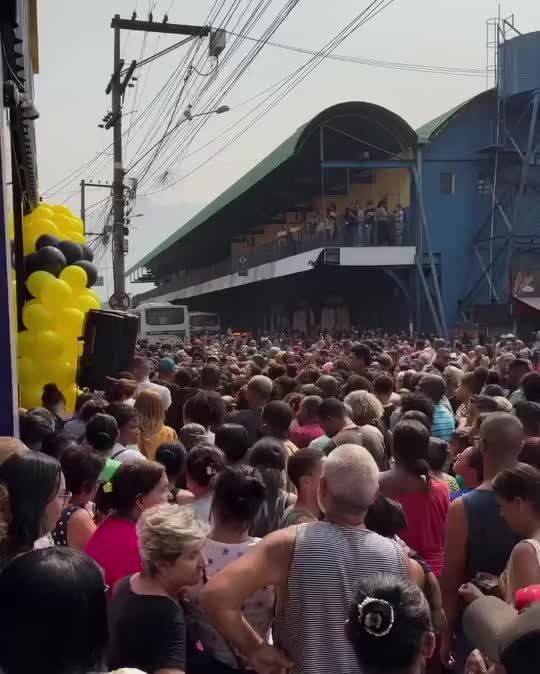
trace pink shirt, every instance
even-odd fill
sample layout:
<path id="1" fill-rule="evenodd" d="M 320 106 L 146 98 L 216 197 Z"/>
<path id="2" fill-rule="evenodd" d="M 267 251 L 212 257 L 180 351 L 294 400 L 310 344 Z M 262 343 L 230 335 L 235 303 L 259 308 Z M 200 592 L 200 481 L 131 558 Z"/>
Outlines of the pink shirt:
<path id="1" fill-rule="evenodd" d="M 309 424 L 301 426 L 299 424 L 295 429 L 290 432 L 290 440 L 300 449 L 308 447 L 312 441 L 324 435 L 323 429 L 317 424 Z"/>
<path id="2" fill-rule="evenodd" d="M 138 547 L 138 540 L 135 522 L 110 515 L 97 529 L 86 546 L 85 551 L 92 558 L 102 567 L 105 578 L 105 582 L 112 590 L 118 581 L 128 575 L 141 571 L 141 562 Z"/>

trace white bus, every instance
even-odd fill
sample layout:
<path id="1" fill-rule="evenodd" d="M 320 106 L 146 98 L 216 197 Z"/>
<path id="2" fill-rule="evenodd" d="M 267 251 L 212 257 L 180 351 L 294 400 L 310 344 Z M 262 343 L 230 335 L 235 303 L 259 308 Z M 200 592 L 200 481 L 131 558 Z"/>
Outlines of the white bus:
<path id="1" fill-rule="evenodd" d="M 189 313 L 186 305 L 176 305 L 169 303 L 144 303 L 129 312 L 139 317 L 139 337 L 146 339 L 151 343 L 158 341 L 164 341 L 168 342 L 189 340 L 190 336 Z"/>
<path id="2" fill-rule="evenodd" d="M 189 315 L 190 333 L 191 337 L 202 334 L 215 335 L 221 334 L 221 328 L 219 314 L 210 312 L 190 311 Z"/>

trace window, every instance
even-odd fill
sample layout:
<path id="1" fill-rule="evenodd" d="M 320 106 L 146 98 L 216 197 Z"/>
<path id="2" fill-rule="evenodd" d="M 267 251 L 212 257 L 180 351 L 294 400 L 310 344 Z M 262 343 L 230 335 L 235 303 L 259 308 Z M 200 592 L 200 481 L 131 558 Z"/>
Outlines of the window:
<path id="1" fill-rule="evenodd" d="M 455 174 L 452 172 L 442 172 L 440 175 L 440 193 L 448 195 L 455 195 Z"/>
<path id="2" fill-rule="evenodd" d="M 178 307 L 164 307 L 162 308 L 156 308 L 146 309 L 146 324 L 152 326 L 162 326 L 183 324 L 185 321 L 185 312 L 184 308 Z"/>
<path id="3" fill-rule="evenodd" d="M 217 314 L 210 314 L 206 315 L 202 314 L 190 316 L 190 322 L 191 326 L 198 327 L 213 327 L 219 325 L 219 322 Z"/>

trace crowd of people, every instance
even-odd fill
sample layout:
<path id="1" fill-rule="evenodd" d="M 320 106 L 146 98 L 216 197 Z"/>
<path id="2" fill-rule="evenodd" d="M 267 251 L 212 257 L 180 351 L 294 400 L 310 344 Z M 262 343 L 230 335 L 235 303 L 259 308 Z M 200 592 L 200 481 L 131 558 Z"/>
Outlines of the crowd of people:
<path id="1" fill-rule="evenodd" d="M 367 246 L 372 245 L 403 245 L 405 230 L 405 211 L 399 203 L 393 208 L 389 208 L 387 199 L 385 198 L 377 202 L 369 201 L 363 207 L 358 200 L 353 202 L 341 212 L 335 202 L 330 202 L 324 213 L 314 211 L 302 216 L 302 219 L 282 225 L 277 234 L 277 244 L 280 249 L 290 248 L 294 249 L 302 240 L 318 238 L 330 242 L 342 239 L 343 243 L 349 245 Z"/>
<path id="2" fill-rule="evenodd" d="M 185 345 L 139 343 L 130 371 L 111 373 L 102 390 L 80 392 L 74 415 L 67 415 L 63 395 L 52 383 L 43 390 L 42 407 L 20 411 L 20 439 L 0 438 L 0 673 L 85 674 L 115 670 L 151 674 L 230 674 L 237 672 L 312 674 L 418 674 L 428 672 L 531 674 L 540 671 L 540 383 L 534 349 L 511 336 L 486 345 L 369 332 L 352 339 L 322 337 L 313 344 L 300 339 L 235 337 L 207 338 Z"/>

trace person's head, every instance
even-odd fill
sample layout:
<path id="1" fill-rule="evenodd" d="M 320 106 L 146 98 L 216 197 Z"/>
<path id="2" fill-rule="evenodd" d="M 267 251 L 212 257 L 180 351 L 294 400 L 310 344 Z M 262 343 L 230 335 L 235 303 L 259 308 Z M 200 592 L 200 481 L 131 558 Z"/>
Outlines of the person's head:
<path id="1" fill-rule="evenodd" d="M 357 374 L 351 374 L 348 378 L 341 391 L 341 395 L 344 396 L 354 391 L 364 391 L 373 392 L 373 385 L 371 381 L 365 376 Z"/>
<path id="2" fill-rule="evenodd" d="M 323 399 L 319 396 L 307 396 L 301 401 L 297 416 L 297 420 L 300 425 L 317 424 L 318 422 L 318 410 L 323 401 Z"/>
<path id="3" fill-rule="evenodd" d="M 114 417 L 107 414 L 97 414 L 89 421 L 86 427 L 86 441 L 95 451 L 107 454 L 112 449 L 117 441 L 119 432 L 117 423 Z"/>
<path id="4" fill-rule="evenodd" d="M 161 444 L 156 451 L 156 461 L 164 466 L 166 471 L 168 480 L 170 485 L 175 485 L 179 478 L 185 473 L 187 461 L 187 454 L 186 450 L 181 443 L 175 443 L 174 442 Z"/>
<path id="5" fill-rule="evenodd" d="M 524 376 L 531 371 L 531 364 L 529 360 L 520 358 L 516 358 L 509 363 L 507 373 L 507 383 L 509 388 L 513 390 L 518 388 Z"/>
<path id="6" fill-rule="evenodd" d="M 427 396 L 420 392 L 412 392 L 403 395 L 401 398 L 401 409 L 402 415 L 409 411 L 414 411 L 412 410 L 423 412 L 428 417 L 430 424 L 432 424 L 434 411 L 434 402 Z"/>
<path id="7" fill-rule="evenodd" d="M 42 402 L 43 406 L 54 414 L 63 414 L 65 411 L 65 400 L 64 396 L 55 383 L 49 383 L 44 386 L 42 396 Z"/>
<path id="8" fill-rule="evenodd" d="M 393 538 L 401 531 L 407 528 L 407 519 L 405 513 L 401 504 L 386 497 L 379 493 L 374 503 L 370 506 L 365 519 L 365 525 L 368 529 L 388 538 Z"/>
<path id="9" fill-rule="evenodd" d="M 284 472 L 287 462 L 287 453 L 282 441 L 271 437 L 259 439 L 248 452 L 248 459 L 249 465 L 255 468 L 260 472 L 267 489 L 267 496 L 272 498 L 276 495 L 283 484 Z"/>
<path id="10" fill-rule="evenodd" d="M 202 579 L 202 573 L 207 564 L 203 551 L 203 547 L 207 534 L 207 527 L 199 521 L 190 507 L 173 504 L 162 504 L 149 509 L 139 521 L 137 527 L 140 555 L 144 574 L 156 580 L 170 596 L 176 598 L 184 588 L 199 583 Z"/>
<path id="11" fill-rule="evenodd" d="M 330 375 L 325 374 L 318 378 L 316 382 L 316 386 L 322 391 L 322 398 L 327 399 L 332 398 L 337 396 L 339 391 L 339 384 L 338 380 L 334 377 Z"/>
<path id="12" fill-rule="evenodd" d="M 27 674 L 31 672 L 46 674 L 68 674 L 78 672 L 102 671 L 107 641 L 107 591 L 101 569 L 90 557 L 69 547 L 52 547 L 32 551 L 17 557 L 0 573 L 0 600 L 2 607 L 0 619 L 0 669 L 7 674 Z M 28 641 L 31 634 L 31 647 Z"/>
<path id="13" fill-rule="evenodd" d="M 193 381 L 193 377 L 191 372 L 188 368 L 184 367 L 179 367 L 176 372 L 174 376 L 174 382 L 181 388 L 191 388 Z"/>
<path id="14" fill-rule="evenodd" d="M 453 467 L 455 474 L 462 477 L 467 488 L 477 488 L 483 481 L 483 463 L 482 454 L 478 446 L 473 445 L 466 448 L 459 453 Z"/>
<path id="15" fill-rule="evenodd" d="M 388 403 L 394 390 L 394 382 L 391 376 L 385 373 L 379 375 L 374 379 L 373 386 L 373 390 L 374 394 L 383 405 Z"/>
<path id="16" fill-rule="evenodd" d="M 535 403 L 528 400 L 519 400 L 514 403 L 514 413 L 521 422 L 526 436 L 530 438 L 535 438 L 540 436 L 540 403 Z"/>
<path id="17" fill-rule="evenodd" d="M 136 393 L 137 383 L 130 377 L 130 379 L 106 377 L 105 380 L 105 395 L 106 399 L 110 404 L 115 403 L 122 403 L 134 397 Z"/>
<path id="18" fill-rule="evenodd" d="M 273 383 L 271 379 L 262 375 L 256 375 L 250 379 L 247 385 L 245 393 L 248 405 L 252 409 L 257 409 L 262 407 L 270 401 L 272 395 Z"/>
<path id="19" fill-rule="evenodd" d="M 249 530 L 258 514 L 266 495 L 266 486 L 259 472 L 251 466 L 226 466 L 217 477 L 215 482 L 212 509 L 212 516 L 214 523 L 218 526 L 224 526 L 234 530 L 240 534 Z"/>
<path id="20" fill-rule="evenodd" d="M 111 512 L 119 516 L 137 520 L 144 511 L 156 505 L 167 503 L 169 496 L 169 485 L 164 465 L 154 461 L 133 459 L 122 463 L 109 482 L 104 484 L 98 491 L 96 498 L 96 508 L 101 514 L 105 515 Z"/>
<path id="21" fill-rule="evenodd" d="M 173 382 L 176 366 L 176 365 L 173 359 L 169 357 L 164 357 L 159 360 L 157 376 L 160 381 L 169 382 Z"/>
<path id="22" fill-rule="evenodd" d="M 318 410 L 318 422 L 321 427 L 327 436 L 331 438 L 339 433 L 347 423 L 347 409 L 344 403 L 336 398 L 330 398 L 322 402 Z"/>
<path id="23" fill-rule="evenodd" d="M 102 399 L 93 398 L 86 402 L 81 408 L 78 414 L 79 420 L 86 424 L 98 414 L 103 414 L 107 411 L 108 413 L 108 405 L 106 401 Z"/>
<path id="24" fill-rule="evenodd" d="M 293 417 L 292 411 L 289 405 L 281 401 L 272 401 L 265 405 L 262 411 L 260 432 L 264 436 L 271 436 L 283 439 L 287 439 L 290 427 Z M 306 397 L 303 401 L 307 400 Z"/>
<path id="25" fill-rule="evenodd" d="M 504 390 L 500 385 L 496 384 L 488 384 L 483 388 L 482 393 L 487 396 L 492 397 L 497 397 L 504 396 Z"/>
<path id="26" fill-rule="evenodd" d="M 521 379 L 521 387 L 526 400 L 540 403 L 540 372 L 529 372 Z"/>
<path id="27" fill-rule="evenodd" d="M 56 426 L 55 418 L 51 411 L 43 407 L 39 407 L 31 409 L 27 412 L 28 416 L 35 416 L 41 419 L 47 423 L 50 429 L 54 431 Z"/>
<path id="28" fill-rule="evenodd" d="M 373 423 L 376 420 L 383 418 L 384 410 L 382 404 L 375 395 L 366 391 L 354 391 L 345 398 L 345 403 L 352 411 L 352 418 L 355 423 L 360 426 Z"/>
<path id="29" fill-rule="evenodd" d="M 38 451 L 42 449 L 43 443 L 48 438 L 54 435 L 54 431 L 48 422 L 40 416 L 27 414 L 19 414 L 19 433 L 21 441 L 31 450 Z"/>
<path id="30" fill-rule="evenodd" d="M 431 485 L 430 468 L 428 461 L 430 436 L 428 431 L 422 423 L 412 420 L 402 420 L 395 426 L 393 434 L 393 452 L 396 463 L 403 469 L 412 475 L 425 481 L 425 486 L 428 491 Z"/>
<path id="31" fill-rule="evenodd" d="M 84 392 L 77 395 L 75 403 L 75 413 L 77 416 L 81 409 L 86 402 L 94 398 L 94 394 L 90 392 Z"/>
<path id="32" fill-rule="evenodd" d="M 452 365 L 447 365 L 444 370 L 443 374 L 450 397 L 454 396 L 456 392 L 459 387 L 464 373 L 460 368 Z"/>
<path id="33" fill-rule="evenodd" d="M 483 387 L 485 379 L 475 371 L 471 372 L 468 372 L 463 375 L 455 394 L 456 398 L 459 402 L 467 403 L 473 395 L 479 395 Z"/>
<path id="34" fill-rule="evenodd" d="M 279 377 L 275 379 L 274 384 L 275 396 L 279 399 L 284 399 L 288 395 L 292 393 L 296 390 L 297 385 L 295 379 L 284 375 Z"/>
<path id="35" fill-rule="evenodd" d="M 132 371 L 135 381 L 139 383 L 145 381 L 150 375 L 152 368 L 150 360 L 146 358 L 142 357 L 137 357 L 133 359 Z"/>
<path id="36" fill-rule="evenodd" d="M 222 451 L 215 446 L 203 443 L 195 446 L 188 454 L 186 468 L 186 476 L 187 488 L 197 496 L 201 495 L 212 489 L 215 479 L 218 474 L 225 466 L 225 457 Z"/>
<path id="37" fill-rule="evenodd" d="M 436 437 L 429 437 L 429 449 L 427 459 L 430 468 L 433 472 L 438 473 L 443 471 L 450 455 L 448 443 Z"/>
<path id="38" fill-rule="evenodd" d="M 485 469 L 487 460 L 494 467 L 506 467 L 516 461 L 522 449 L 524 437 L 523 428 L 519 419 L 511 414 L 503 412 L 495 412 L 487 414 L 480 427 L 480 441 L 479 445 L 483 455 Z"/>
<path id="39" fill-rule="evenodd" d="M 153 390 L 143 390 L 138 395 L 134 404 L 134 408 L 137 412 L 139 416 L 139 428 L 143 439 L 158 433 L 164 425 L 165 411 L 162 399 L 159 393 Z"/>
<path id="40" fill-rule="evenodd" d="M 523 537 L 527 538 L 536 534 L 538 530 L 540 519 L 540 470 L 525 463 L 518 463 L 515 467 L 504 470 L 497 474 L 493 483 L 493 487 L 499 506 L 500 513 L 511 529 Z"/>
<path id="41" fill-rule="evenodd" d="M 92 451 L 87 447 L 82 447 L 75 445 L 66 449 L 63 453 L 60 459 L 61 468 L 65 478 L 66 490 L 72 494 L 72 498 L 77 499 L 77 505 L 83 505 L 94 500 L 97 489 L 98 479 L 103 468 L 104 464 L 104 458 L 97 453 Z"/>
<path id="42" fill-rule="evenodd" d="M 328 518 L 338 518 L 343 521 L 356 524 L 362 524 L 367 511 L 374 501 L 378 492 L 379 471 L 376 462 L 367 450 L 357 445 L 347 444 L 340 446 L 333 450 L 323 464 L 319 490 L 319 499 L 321 508 Z"/>
<path id="43" fill-rule="evenodd" d="M 221 379 L 221 373 L 220 369 L 216 364 L 212 363 L 208 363 L 201 369 L 200 384 L 201 388 L 211 391 L 215 391 L 219 387 Z"/>
<path id="44" fill-rule="evenodd" d="M 432 424 L 430 419 L 425 413 L 418 410 L 410 410 L 405 412 L 401 415 L 400 420 L 413 420 L 418 421 L 425 426 L 429 433 L 431 433 Z"/>
<path id="45" fill-rule="evenodd" d="M 125 447 L 129 446 L 136 445 L 140 436 L 139 421 L 139 412 L 132 406 L 124 404 L 115 404 L 109 406 L 107 411 L 116 421 L 118 428 L 118 442 Z"/>
<path id="46" fill-rule="evenodd" d="M 423 393 L 431 399 L 435 405 L 439 404 L 446 391 L 446 385 L 442 376 L 434 374 L 426 374 L 421 377 L 418 387 L 418 390 Z"/>
<path id="47" fill-rule="evenodd" d="M 196 423 L 201 425 L 207 430 L 222 425 L 225 415 L 225 404 L 219 394 L 213 391 L 200 391 L 187 400 L 184 406 L 184 419 L 186 424 L 191 423 Z"/>
<path id="48" fill-rule="evenodd" d="M 525 439 L 522 450 L 519 455 L 518 459 L 519 461 L 533 466 L 540 469 L 540 437 L 530 437 Z"/>
<path id="49" fill-rule="evenodd" d="M 30 550 L 37 539 L 51 531 L 55 526 L 70 496 L 66 491 L 65 482 L 60 465 L 55 459 L 41 453 L 29 451 L 10 455 L 0 466 L 0 506 L 2 526 L 0 526 L 0 556 L 5 559 L 14 554 Z"/>
<path id="50" fill-rule="evenodd" d="M 365 344 L 354 344 L 350 353 L 350 360 L 351 368 L 355 373 L 363 374 L 368 368 L 371 362 L 371 349 Z"/>
<path id="51" fill-rule="evenodd" d="M 178 434 L 180 441 L 186 449 L 188 453 L 198 444 L 205 440 L 207 431 L 206 431 L 205 427 L 200 424 L 194 423 L 186 423 L 180 430 Z"/>
<path id="52" fill-rule="evenodd" d="M 249 440 L 247 431 L 242 425 L 229 423 L 221 425 L 216 429 L 215 436 L 215 445 L 224 453 L 227 463 L 230 465 L 243 462 L 246 457 L 249 446 Z"/>
<path id="53" fill-rule="evenodd" d="M 346 634 L 355 652 L 361 670 L 369 674 L 380 672 L 387 674 L 410 674 L 422 671 L 423 664 L 433 655 L 435 648 L 435 636 L 433 630 L 429 605 L 422 591 L 414 584 L 391 574 L 377 574 L 370 577 L 361 579 L 350 607 L 346 628 Z"/>
<path id="54" fill-rule="evenodd" d="M 290 481 L 296 489 L 297 493 L 301 498 L 310 502 L 315 502 L 318 493 L 323 464 L 325 460 L 325 455 L 322 450 L 314 448 L 306 447 L 295 452 L 287 461 L 287 474 Z"/>

